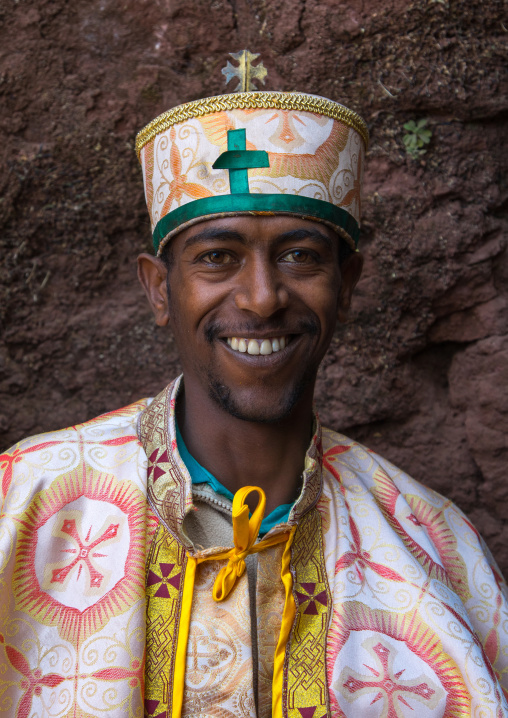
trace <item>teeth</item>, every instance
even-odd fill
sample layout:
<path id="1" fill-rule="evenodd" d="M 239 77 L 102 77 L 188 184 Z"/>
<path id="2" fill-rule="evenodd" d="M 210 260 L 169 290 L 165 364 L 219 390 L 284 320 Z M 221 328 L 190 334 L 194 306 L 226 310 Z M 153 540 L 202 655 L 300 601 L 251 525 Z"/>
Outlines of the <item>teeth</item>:
<path id="1" fill-rule="evenodd" d="M 265 339 L 266 340 L 263 340 L 260 347 L 259 352 L 262 355 L 268 355 L 272 353 L 272 344 L 269 340 Z"/>
<path id="2" fill-rule="evenodd" d="M 250 339 L 248 343 L 247 352 L 251 355 L 259 355 L 260 351 L 260 348 L 257 340 L 253 339 Z"/>
<path id="3" fill-rule="evenodd" d="M 247 353 L 255 356 L 260 355 L 267 356 L 282 350 L 287 346 L 287 337 L 283 336 L 271 339 L 249 339 L 234 337 L 227 337 L 227 343 L 234 351 L 238 351 L 242 353 Z"/>

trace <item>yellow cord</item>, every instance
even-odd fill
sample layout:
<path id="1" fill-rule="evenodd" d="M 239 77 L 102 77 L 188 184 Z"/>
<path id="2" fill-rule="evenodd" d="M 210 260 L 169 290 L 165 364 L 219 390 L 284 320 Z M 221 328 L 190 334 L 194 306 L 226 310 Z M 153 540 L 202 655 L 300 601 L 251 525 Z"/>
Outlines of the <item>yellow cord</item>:
<path id="1" fill-rule="evenodd" d="M 295 614 L 295 606 L 292 594 L 292 577 L 289 569 L 291 554 L 290 549 L 296 527 L 292 529 L 256 543 L 264 515 L 266 500 L 265 492 L 257 487 L 247 486 L 238 490 L 234 496 L 232 510 L 234 547 L 217 554 L 195 557 L 187 554 L 187 563 L 185 571 L 174 671 L 172 713 L 172 718 L 180 718 L 183 704 L 187 647 L 190 626 L 194 584 L 197 565 L 205 561 L 227 559 L 228 563 L 219 572 L 215 580 L 212 594 L 215 601 L 220 602 L 226 599 L 246 569 L 245 558 L 250 554 L 256 553 L 285 541 L 286 545 L 282 558 L 281 577 L 285 590 L 285 601 L 280 633 L 275 653 L 272 702 L 273 706 L 273 716 L 282 716 L 282 689 L 285 648 L 289 637 Z M 246 498 L 252 492 L 257 492 L 259 497 L 257 506 L 250 519 Z"/>
<path id="2" fill-rule="evenodd" d="M 188 556 L 184 577 L 184 583 L 182 595 L 182 604 L 180 616 L 175 659 L 173 686 L 172 718 L 180 718 L 182 709 L 184 692 L 185 680 L 186 657 L 191 614 L 194 585 L 197 562 L 195 558 Z"/>
<path id="3" fill-rule="evenodd" d="M 291 552 L 291 547 L 296 529 L 296 526 L 291 529 L 285 548 L 282 559 L 281 570 L 281 577 L 285 590 L 285 601 L 280 632 L 274 656 L 274 666 L 272 684 L 272 718 L 282 718 L 283 714 L 282 707 L 283 679 L 283 675 L 286 647 L 289 640 L 296 612 L 296 607 L 292 591 L 293 583 L 292 575 L 290 570 Z"/>

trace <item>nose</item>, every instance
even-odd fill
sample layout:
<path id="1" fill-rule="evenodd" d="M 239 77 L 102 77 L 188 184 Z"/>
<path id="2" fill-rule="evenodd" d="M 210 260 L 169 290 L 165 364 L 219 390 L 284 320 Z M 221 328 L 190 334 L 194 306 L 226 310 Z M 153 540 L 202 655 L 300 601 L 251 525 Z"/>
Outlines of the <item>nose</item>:
<path id="1" fill-rule="evenodd" d="M 242 268 L 244 270 L 238 274 L 238 284 L 235 295 L 235 304 L 239 309 L 253 313 L 264 318 L 271 316 L 279 310 L 287 307 L 289 296 L 287 288 L 284 286 L 283 279 L 274 267 L 268 261 L 260 260 Z"/>

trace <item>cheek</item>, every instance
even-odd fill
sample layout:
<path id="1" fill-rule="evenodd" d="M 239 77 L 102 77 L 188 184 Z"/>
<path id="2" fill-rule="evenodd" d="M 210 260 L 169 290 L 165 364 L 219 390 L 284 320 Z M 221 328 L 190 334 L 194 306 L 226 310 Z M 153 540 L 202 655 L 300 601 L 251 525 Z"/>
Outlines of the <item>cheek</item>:
<path id="1" fill-rule="evenodd" d="M 228 298 L 226 288 L 216 283 L 197 281 L 187 281 L 181 279 L 173 283 L 171 289 L 172 293 L 171 308 L 171 322 L 180 334 L 189 335 L 199 330 L 202 323 L 227 304 Z"/>
<path id="2" fill-rule="evenodd" d="M 331 282 L 323 282 L 319 284 L 306 294 L 306 303 L 319 317 L 323 325 L 323 332 L 330 323 L 334 325 L 339 305 L 339 298 L 340 296 L 338 283 Z"/>

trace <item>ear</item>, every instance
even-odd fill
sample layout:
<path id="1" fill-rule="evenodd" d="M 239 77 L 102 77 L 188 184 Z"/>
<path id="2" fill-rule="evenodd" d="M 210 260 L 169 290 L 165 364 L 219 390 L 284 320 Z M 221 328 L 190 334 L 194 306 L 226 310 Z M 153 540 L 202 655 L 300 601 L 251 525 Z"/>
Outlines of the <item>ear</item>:
<path id="1" fill-rule="evenodd" d="M 346 322 L 350 307 L 354 289 L 360 278 L 363 266 L 363 255 L 359 252 L 354 252 L 341 264 L 340 268 L 342 281 L 340 290 L 338 308 L 337 314 L 338 320 L 342 323 Z"/>
<path id="2" fill-rule="evenodd" d="M 156 324 L 163 327 L 169 323 L 169 311 L 167 291 L 167 270 L 161 259 L 146 253 L 144 253 L 138 256 L 138 277 L 147 297 L 155 318 Z"/>

